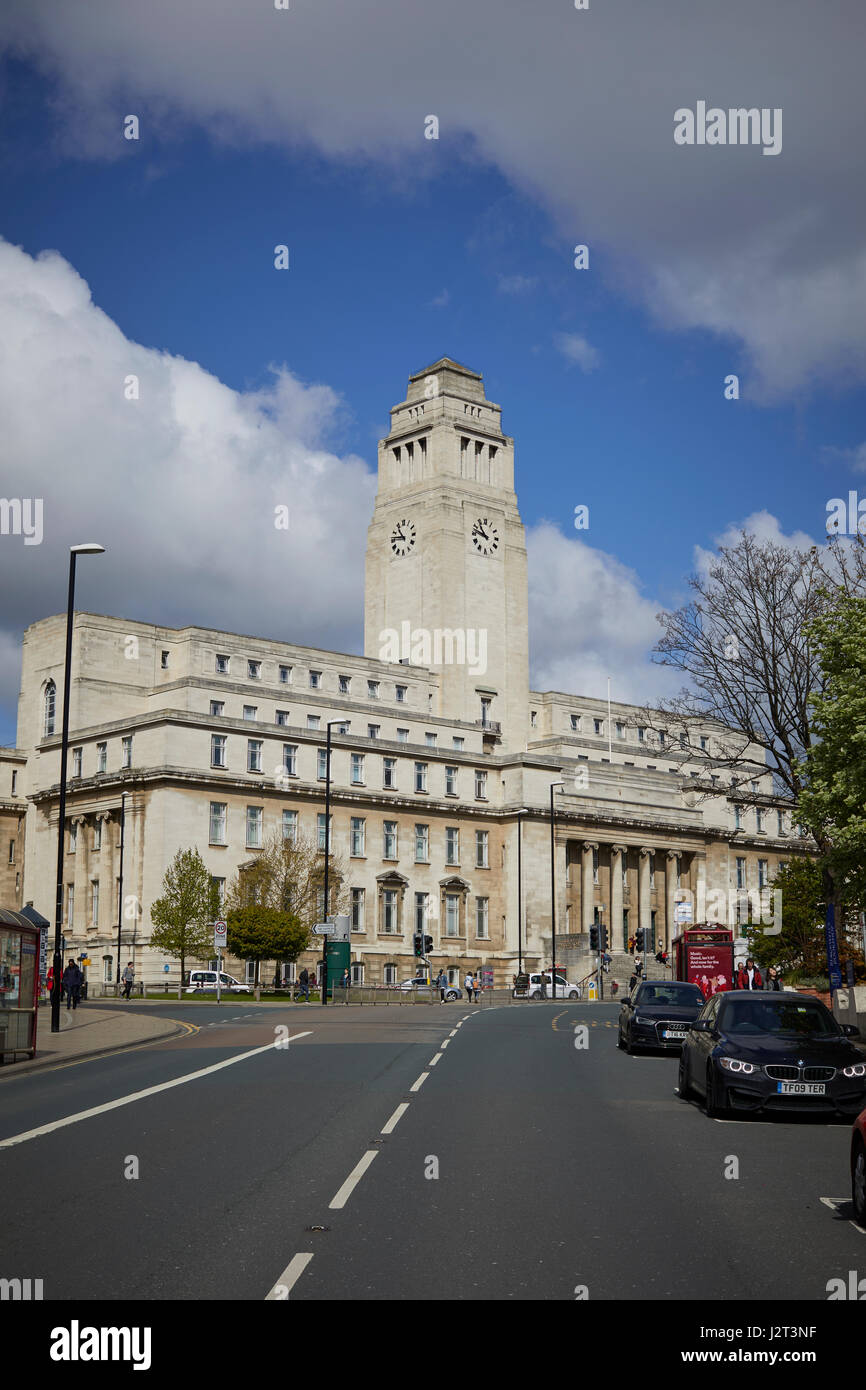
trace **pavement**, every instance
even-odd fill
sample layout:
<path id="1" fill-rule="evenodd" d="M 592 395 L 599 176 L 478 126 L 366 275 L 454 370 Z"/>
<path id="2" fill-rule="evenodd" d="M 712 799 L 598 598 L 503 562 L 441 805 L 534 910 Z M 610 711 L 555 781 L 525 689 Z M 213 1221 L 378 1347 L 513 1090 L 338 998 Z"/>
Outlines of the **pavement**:
<path id="1" fill-rule="evenodd" d="M 502 1300 L 595 1300 L 826 1301 L 828 1282 L 864 1266 L 864 1232 L 852 1223 L 848 1164 L 851 1124 L 781 1117 L 715 1121 L 677 1094 L 677 1057 L 670 1055 L 627 1056 L 616 1048 L 617 1005 L 556 1002 L 472 1008 L 465 1002 L 425 1009 L 267 1008 L 237 999 L 229 1008 L 178 1002 L 172 1017 L 195 1031 L 27 1077 L 19 1068 L 2 1089 L 0 1156 L 6 1190 L 16 1194 L 4 1213 L 3 1272 L 43 1278 L 45 1300 Z"/>
<path id="2" fill-rule="evenodd" d="M 60 1015 L 61 1031 L 55 1035 L 51 1033 L 50 1005 L 40 1005 L 37 1024 L 37 1048 L 35 1058 L 6 1064 L 0 1068 L 0 1082 L 58 1064 L 66 1064 L 183 1034 L 190 1030 L 188 1026 L 164 1014 L 159 1018 L 115 1005 L 81 1003 L 77 1009 L 69 1010 L 63 1004 Z"/>

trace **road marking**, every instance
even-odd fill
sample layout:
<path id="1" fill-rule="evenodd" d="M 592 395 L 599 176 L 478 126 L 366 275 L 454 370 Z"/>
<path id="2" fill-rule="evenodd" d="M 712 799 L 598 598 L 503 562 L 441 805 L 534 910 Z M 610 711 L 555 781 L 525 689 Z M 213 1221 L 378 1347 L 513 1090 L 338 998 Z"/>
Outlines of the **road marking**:
<path id="1" fill-rule="evenodd" d="M 449 1034 L 449 1038 L 455 1037 L 457 1030 L 455 1027 Z"/>
<path id="2" fill-rule="evenodd" d="M 239 1062 L 273 1049 L 275 1044 L 271 1043 L 237 1055 L 218 1063 L 163 1083 L 136 1092 L 107 1103 L 74 1114 L 22 1133 L 0 1140 L 0 1149 L 7 1148 L 84 1120 L 113 1110 L 211 1074 Z M 311 1034 L 313 1030 L 307 1030 L 285 1040 L 290 1042 Z"/>
<path id="3" fill-rule="evenodd" d="M 440 1049 L 444 1050 L 446 1048 L 450 1045 L 450 1038 L 447 1038 L 440 1043 Z"/>
<path id="4" fill-rule="evenodd" d="M 392 1133 L 397 1124 L 409 1107 L 409 1103 L 400 1103 L 380 1133 L 386 1135 Z"/>
<path id="5" fill-rule="evenodd" d="M 429 1067 L 435 1066 L 441 1058 L 442 1052 L 440 1051 L 434 1056 L 428 1064 L 428 1068 Z"/>
<path id="6" fill-rule="evenodd" d="M 836 1199 L 825 1197 L 820 1197 L 820 1202 L 838 1214 L 840 1207 L 851 1205 L 849 1197 Z M 866 1236 L 866 1230 L 855 1221 L 849 1218 L 846 1218 L 849 1224 L 862 1236 Z"/>
<path id="7" fill-rule="evenodd" d="M 556 1025 L 558 1018 L 562 1017 L 566 1011 L 562 1010 L 559 1014 L 554 1017 L 551 1024 L 553 1030 L 558 1031 Z"/>
<path id="8" fill-rule="evenodd" d="M 416 1081 L 410 1088 L 410 1092 L 415 1092 L 419 1091 L 424 1082 L 428 1078 L 429 1073 L 425 1071 L 419 1077 Z"/>
<path id="9" fill-rule="evenodd" d="M 287 1297 L 296 1282 L 313 1258 L 313 1253 L 297 1253 L 292 1259 L 275 1284 L 266 1296 L 266 1301 L 281 1300 Z"/>
<path id="10" fill-rule="evenodd" d="M 378 1154 L 378 1150 L 368 1150 L 363 1156 L 352 1172 L 342 1185 L 335 1196 L 329 1204 L 330 1209 L 339 1209 L 343 1208 L 355 1187 Z"/>
<path id="11" fill-rule="evenodd" d="M 456 1033 L 457 1029 L 462 1026 L 462 1020 L 456 1024 L 454 1032 Z"/>

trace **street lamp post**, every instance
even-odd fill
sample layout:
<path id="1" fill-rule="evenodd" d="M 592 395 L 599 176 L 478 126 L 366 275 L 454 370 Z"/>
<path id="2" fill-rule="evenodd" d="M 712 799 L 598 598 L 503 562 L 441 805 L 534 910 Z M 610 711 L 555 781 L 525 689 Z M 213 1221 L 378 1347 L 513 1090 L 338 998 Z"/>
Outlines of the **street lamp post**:
<path id="1" fill-rule="evenodd" d="M 347 732 L 350 720 L 337 719 L 327 722 L 326 759 L 326 801 L 324 891 L 324 922 L 328 922 L 329 892 L 330 819 L 330 773 L 331 751 L 331 728 L 339 724 L 343 733 Z M 323 1006 L 327 1006 L 328 972 L 328 944 L 329 938 L 325 935 L 323 951 L 323 979 L 321 989 Z"/>
<path id="2" fill-rule="evenodd" d="M 121 793 L 120 846 L 119 879 L 118 888 L 118 921 L 116 982 L 120 986 L 121 972 L 121 939 L 123 908 L 124 847 L 125 837 L 125 802 L 126 792 Z"/>
<path id="3" fill-rule="evenodd" d="M 523 807 L 517 811 L 518 884 L 518 973 L 522 975 L 522 926 L 523 906 L 522 883 L 522 816 L 528 812 L 528 808 Z"/>
<path id="4" fill-rule="evenodd" d="M 70 548 L 62 723 L 58 838 L 55 916 L 55 934 L 53 964 L 53 987 L 51 1001 L 51 1033 L 60 1032 L 61 977 L 62 973 L 62 930 L 64 847 L 71 678 L 71 661 L 73 632 L 76 559 L 78 554 L 93 554 L 104 553 L 104 547 L 95 543 L 86 543 Z"/>
<path id="5" fill-rule="evenodd" d="M 552 996 L 555 1000 L 556 978 L 556 951 L 555 947 L 556 939 L 556 920 L 555 897 L 556 888 L 555 873 L 555 819 L 554 792 L 557 788 L 564 789 L 566 784 L 561 781 L 551 784 L 550 791 L 551 877 L 551 931 L 552 937 L 551 950 L 552 956 L 551 971 Z"/>

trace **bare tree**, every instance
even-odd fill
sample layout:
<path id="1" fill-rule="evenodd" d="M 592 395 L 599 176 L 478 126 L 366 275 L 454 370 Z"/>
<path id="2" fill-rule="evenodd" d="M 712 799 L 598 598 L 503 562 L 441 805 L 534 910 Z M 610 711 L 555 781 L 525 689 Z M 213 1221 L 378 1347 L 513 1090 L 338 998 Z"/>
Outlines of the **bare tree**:
<path id="1" fill-rule="evenodd" d="M 276 832 L 268 838 L 255 858 L 240 866 L 236 877 L 226 888 L 226 911 L 236 910 L 252 904 L 294 914 L 309 930 L 318 920 L 318 895 L 324 884 L 324 857 L 315 840 L 302 836 L 288 840 Z M 345 882 L 345 868 L 341 858 L 331 853 L 329 870 L 331 907 L 334 912 L 344 911 L 348 902 L 348 887 Z"/>

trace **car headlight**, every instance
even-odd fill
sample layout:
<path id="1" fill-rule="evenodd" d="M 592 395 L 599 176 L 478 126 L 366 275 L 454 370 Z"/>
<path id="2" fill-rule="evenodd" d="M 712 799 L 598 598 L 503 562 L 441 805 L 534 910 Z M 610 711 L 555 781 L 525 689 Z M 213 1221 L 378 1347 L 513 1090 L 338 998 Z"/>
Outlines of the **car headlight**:
<path id="1" fill-rule="evenodd" d="M 737 1059 L 722 1057 L 718 1059 L 723 1069 L 733 1072 L 752 1073 L 759 1070 L 754 1064 Z"/>
<path id="2" fill-rule="evenodd" d="M 866 1073 L 866 1063 L 857 1063 L 847 1067 L 843 1068 L 842 1074 L 847 1077 L 863 1077 Z"/>
<path id="3" fill-rule="evenodd" d="M 641 1025 L 650 1026 L 654 1026 L 655 1022 L 653 1018 L 636 1014 L 634 1018 L 634 1022 Z"/>

